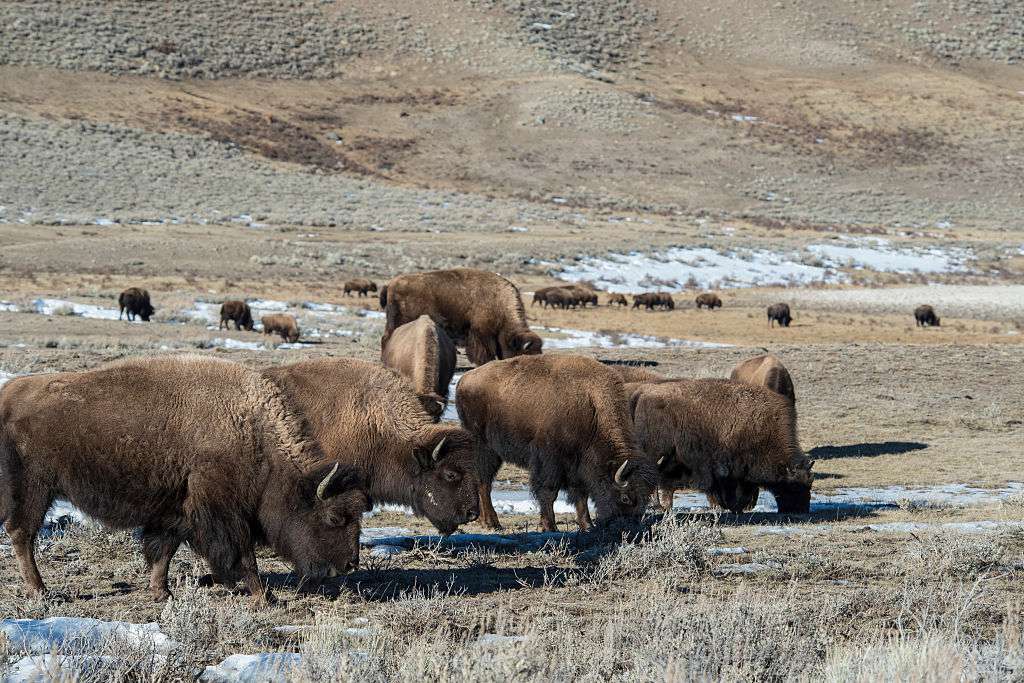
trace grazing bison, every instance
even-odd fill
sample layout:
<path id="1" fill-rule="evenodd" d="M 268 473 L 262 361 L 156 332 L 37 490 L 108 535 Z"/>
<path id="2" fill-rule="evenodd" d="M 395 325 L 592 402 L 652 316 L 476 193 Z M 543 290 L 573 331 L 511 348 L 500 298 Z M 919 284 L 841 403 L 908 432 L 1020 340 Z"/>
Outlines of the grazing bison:
<path id="1" fill-rule="evenodd" d="M 386 324 L 382 342 L 383 349 L 396 328 L 423 315 L 428 315 L 441 325 L 457 346 L 464 347 L 468 358 L 476 366 L 493 360 L 541 353 L 542 339 L 529 329 L 519 290 L 508 280 L 494 273 L 469 268 L 457 268 L 449 270 L 415 273 L 398 276 L 388 283 L 386 302 Z"/>
<path id="2" fill-rule="evenodd" d="M 599 518 L 641 515 L 658 477 L 653 462 L 636 451 L 622 382 L 615 371 L 590 358 L 561 355 L 516 358 L 489 364 L 466 373 L 460 381 L 455 401 L 462 424 L 479 439 L 480 501 L 482 524 L 494 528 L 501 528 L 490 498 L 492 482 L 503 460 L 530 470 L 530 486 L 540 505 L 542 526 L 547 532 L 556 530 L 553 506 L 559 490 L 565 489 L 575 506 L 578 526 L 584 530 L 592 527 L 587 498 L 593 499 Z"/>
<path id="3" fill-rule="evenodd" d="M 563 290 L 561 286 L 549 286 L 537 290 L 533 293 L 533 297 L 531 307 L 539 302 L 544 308 L 549 305 L 548 295 L 552 292 L 559 290 Z"/>
<path id="4" fill-rule="evenodd" d="M 805 513 L 809 511 L 813 461 L 808 460 L 798 445 L 794 406 L 785 398 L 764 387 L 717 379 L 680 379 L 661 382 L 632 384 L 627 386 L 635 433 L 640 447 L 649 457 L 657 460 L 661 478 L 662 505 L 670 505 L 675 488 L 695 488 L 708 494 L 708 498 L 735 513 L 754 506 L 759 486 L 767 488 L 775 498 L 780 512 Z"/>
<path id="5" fill-rule="evenodd" d="M 767 309 L 767 316 L 770 327 L 773 327 L 776 320 L 782 327 L 789 327 L 792 320 L 789 304 L 784 303 L 771 304 Z"/>
<path id="6" fill-rule="evenodd" d="M 655 305 L 666 310 L 674 310 L 675 304 L 673 297 L 668 293 L 660 292 L 655 294 Z"/>
<path id="7" fill-rule="evenodd" d="M 223 302 L 220 311 L 220 323 L 217 329 L 225 328 L 229 328 L 229 321 L 233 321 L 236 330 L 243 330 L 252 331 L 254 324 L 250 307 L 246 302 L 238 300 L 232 300 Z"/>
<path id="8" fill-rule="evenodd" d="M 926 304 L 915 307 L 914 314 L 917 326 L 925 327 L 928 326 L 940 326 L 940 319 L 936 314 L 932 306 Z"/>
<path id="9" fill-rule="evenodd" d="M 734 367 L 730 376 L 731 380 L 759 386 L 764 386 L 785 397 L 795 406 L 795 390 L 791 375 L 778 358 L 773 355 L 762 355 L 741 362 Z"/>
<path id="10" fill-rule="evenodd" d="M 588 303 L 596 307 L 599 302 L 597 293 L 592 289 L 583 285 L 576 284 L 565 288 L 574 294 L 577 302 L 581 308 L 585 308 Z"/>
<path id="11" fill-rule="evenodd" d="M 662 292 L 645 293 L 634 295 L 633 309 L 642 306 L 647 310 L 653 310 L 656 308 L 662 308 L 668 310 L 674 310 L 674 300 L 670 294 Z"/>
<path id="12" fill-rule="evenodd" d="M 36 375 L 13 379 L 0 390 L 0 519 L 6 524 L 26 589 L 33 594 L 46 590 L 32 554 L 34 540 L 54 499 L 63 497 L 92 517 L 114 528 L 141 528 L 144 556 L 151 570 L 150 589 L 155 600 L 168 598 L 167 569 L 178 547 L 185 542 L 209 563 L 215 581 L 230 584 L 242 579 L 258 603 L 272 598 L 259 578 L 254 548 L 264 543 L 292 562 L 299 572 L 316 580 L 357 567 L 361 514 L 371 506 L 352 469 L 324 459 L 316 441 L 309 438 L 304 423 L 273 384 L 242 365 L 206 357 L 186 356 L 121 361 L 91 371 Z"/>
<path id="13" fill-rule="evenodd" d="M 478 496 L 479 483 L 473 437 L 458 425 L 436 424 L 424 410 L 408 382 L 394 372 L 365 361 L 341 358 L 323 358 L 266 370 L 263 374 L 282 388 L 293 405 L 304 414 L 326 456 L 353 468 L 361 475 L 372 498 L 377 501 L 410 506 L 418 514 L 425 515 L 443 534 L 451 534 L 459 525 L 475 520 L 479 513 Z"/>
<path id="14" fill-rule="evenodd" d="M 707 292 L 698 295 L 695 300 L 697 310 L 705 307 L 710 310 L 722 307 L 722 302 L 720 298 L 717 294 Z"/>
<path id="15" fill-rule="evenodd" d="M 574 292 L 565 288 L 553 288 L 552 291 L 547 292 L 545 298 L 546 304 L 554 308 L 558 308 L 565 309 L 574 308 L 580 303 L 578 295 Z"/>
<path id="16" fill-rule="evenodd" d="M 447 403 L 450 383 L 455 372 L 457 355 L 455 345 L 441 327 L 428 316 L 424 315 L 414 321 L 398 327 L 382 350 L 381 358 L 383 365 L 396 371 L 410 380 L 425 410 L 435 419 L 439 418 Z"/>
<path id="17" fill-rule="evenodd" d="M 261 322 L 263 326 L 263 334 L 267 335 L 272 334 L 279 334 L 283 340 L 290 343 L 294 343 L 298 341 L 300 336 L 300 331 L 295 317 L 289 314 L 272 314 L 261 317 Z"/>
<path id="18" fill-rule="evenodd" d="M 127 312 L 127 319 L 132 322 L 136 316 L 140 317 L 143 321 L 150 321 L 150 317 L 154 314 L 155 310 L 150 301 L 150 297 L 147 290 L 136 287 L 130 287 L 119 294 L 118 301 L 120 309 L 119 314 L 119 321 L 125 312 Z"/>
<path id="19" fill-rule="evenodd" d="M 648 310 L 652 310 L 654 307 L 654 300 L 655 295 L 652 293 L 641 293 L 633 296 L 633 309 L 643 306 Z"/>
<path id="20" fill-rule="evenodd" d="M 343 286 L 344 294 L 348 296 L 351 292 L 355 292 L 360 296 L 368 296 L 368 292 L 377 292 L 378 288 L 375 282 L 365 278 L 357 278 L 346 281 Z"/>
<path id="21" fill-rule="evenodd" d="M 612 294 L 609 296 L 608 305 L 611 306 L 613 305 L 628 306 L 628 301 L 625 295 L 620 293 Z"/>

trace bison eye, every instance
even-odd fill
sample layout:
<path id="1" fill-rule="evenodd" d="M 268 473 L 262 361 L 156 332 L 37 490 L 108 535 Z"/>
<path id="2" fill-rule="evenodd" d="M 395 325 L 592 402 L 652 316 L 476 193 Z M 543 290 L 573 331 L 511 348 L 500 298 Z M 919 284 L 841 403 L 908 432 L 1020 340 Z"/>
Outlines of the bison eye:
<path id="1" fill-rule="evenodd" d="M 445 481 L 452 483 L 456 483 L 462 479 L 461 473 L 451 470 L 444 470 L 444 477 Z"/>
<path id="2" fill-rule="evenodd" d="M 630 496 L 624 494 L 620 496 L 620 500 L 623 504 L 630 505 L 632 502 Z"/>

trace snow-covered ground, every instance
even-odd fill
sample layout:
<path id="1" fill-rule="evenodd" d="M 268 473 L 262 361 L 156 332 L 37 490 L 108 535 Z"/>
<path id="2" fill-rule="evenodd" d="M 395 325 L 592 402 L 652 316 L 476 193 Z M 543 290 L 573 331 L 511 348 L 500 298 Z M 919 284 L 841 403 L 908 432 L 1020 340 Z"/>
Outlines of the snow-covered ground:
<path id="1" fill-rule="evenodd" d="M 804 289 L 787 291 L 786 298 L 794 308 L 822 308 L 874 314 L 904 312 L 913 324 L 912 311 L 919 304 L 928 303 L 934 306 L 941 318 L 945 316 L 996 320 L 1010 320 L 1024 318 L 1024 285 L 934 285 L 881 288 L 823 289 Z"/>
<path id="2" fill-rule="evenodd" d="M 115 638 L 135 646 L 144 646 L 153 652 L 167 653 L 177 644 L 160 631 L 157 623 L 136 624 L 117 621 L 103 621 L 90 618 L 66 617 L 52 617 L 43 620 L 23 619 L 7 619 L 0 622 L 0 631 L 5 635 L 10 649 L 15 652 L 31 654 L 44 654 L 68 648 L 97 648 L 105 642 Z"/>
<path id="3" fill-rule="evenodd" d="M 60 299 L 38 298 L 32 304 L 37 313 L 46 315 L 65 314 L 65 313 L 86 318 L 109 320 L 117 320 L 120 312 L 116 309 L 101 307 L 96 305 L 79 303 Z M 141 322 L 140 318 L 136 318 L 136 322 Z"/>
<path id="4" fill-rule="evenodd" d="M 588 257 L 563 265 L 558 277 L 570 281 L 590 280 L 602 289 L 613 292 L 632 292 L 648 290 L 680 291 L 685 287 L 720 288 L 821 283 L 843 283 L 850 279 L 839 269 L 850 268 L 899 273 L 939 273 L 966 272 L 973 252 L 964 248 L 913 247 L 897 246 L 884 239 L 850 239 L 840 244 L 811 244 L 803 251 L 776 252 L 764 250 L 737 250 L 721 251 L 710 248 L 676 248 L 654 253 L 609 254 L 602 257 Z"/>
<path id="5" fill-rule="evenodd" d="M 0 300 L 0 312 L 15 312 L 19 310 L 18 305 L 12 302 L 4 300 Z"/>
<path id="6" fill-rule="evenodd" d="M 670 338 L 664 338 L 628 333 L 608 333 L 566 328 L 548 328 L 535 329 L 543 335 L 544 349 L 603 348 L 659 348 L 680 347 L 691 348 L 727 348 L 733 345 L 727 344 Z"/>

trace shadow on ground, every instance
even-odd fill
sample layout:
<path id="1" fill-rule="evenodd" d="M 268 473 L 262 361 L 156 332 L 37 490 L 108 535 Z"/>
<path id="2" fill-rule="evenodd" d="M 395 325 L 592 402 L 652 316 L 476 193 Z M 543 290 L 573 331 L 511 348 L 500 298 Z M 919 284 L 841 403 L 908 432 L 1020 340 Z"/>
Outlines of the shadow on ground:
<path id="1" fill-rule="evenodd" d="M 875 457 L 885 455 L 897 455 L 920 450 L 927 449 L 929 444 L 918 442 L 888 441 L 886 442 L 852 444 L 840 446 L 821 446 L 811 449 L 807 454 L 810 458 L 819 459 L 826 459 L 860 457 Z"/>

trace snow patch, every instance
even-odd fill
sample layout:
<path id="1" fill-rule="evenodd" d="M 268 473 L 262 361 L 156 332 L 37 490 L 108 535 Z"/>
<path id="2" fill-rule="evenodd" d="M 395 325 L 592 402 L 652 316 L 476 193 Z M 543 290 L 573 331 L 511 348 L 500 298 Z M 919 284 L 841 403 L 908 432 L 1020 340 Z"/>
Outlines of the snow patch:
<path id="1" fill-rule="evenodd" d="M 853 264 L 853 268 L 905 274 L 917 272 L 925 273 L 967 272 L 965 263 L 971 256 L 971 252 L 965 249 L 949 248 L 913 248 L 897 249 L 889 247 L 886 240 L 877 240 L 875 246 L 811 245 L 806 249 L 835 267 Z"/>
<path id="2" fill-rule="evenodd" d="M 441 416 L 441 420 L 445 422 L 451 422 L 458 423 L 459 419 L 455 401 L 458 382 L 462 377 L 464 373 L 456 373 L 451 380 L 449 387 L 449 397 L 448 402 Z"/>
<path id="3" fill-rule="evenodd" d="M 218 337 L 203 343 L 204 348 L 221 348 L 231 350 L 248 350 L 257 351 L 266 350 L 266 346 L 260 342 L 239 340 L 231 338 L 222 338 Z"/>
<path id="4" fill-rule="evenodd" d="M 43 620 L 25 619 L 11 619 L 0 621 L 0 632 L 4 633 L 12 651 L 34 654 L 53 653 L 66 645 L 76 649 L 101 647 L 105 642 L 115 639 L 129 643 L 133 646 L 151 645 L 154 652 L 167 653 L 177 644 L 160 631 L 158 623 L 139 624 L 117 621 L 103 621 L 90 618 L 52 617 Z"/>
<path id="5" fill-rule="evenodd" d="M 0 312 L 15 312 L 19 310 L 17 304 L 4 300 L 0 300 Z"/>
<path id="6" fill-rule="evenodd" d="M 101 307 L 96 305 L 76 303 L 68 300 L 40 298 L 33 301 L 33 307 L 37 313 L 47 315 L 54 315 L 59 312 L 71 311 L 71 315 L 87 318 L 109 320 L 118 320 L 119 310 Z M 142 322 L 137 317 L 136 322 Z"/>
<path id="7" fill-rule="evenodd" d="M 671 347 L 682 348 L 726 348 L 734 346 L 727 344 L 670 338 L 662 338 L 645 335 L 626 333 L 607 333 L 566 328 L 540 328 L 541 331 L 560 335 L 557 337 L 543 336 L 544 347 L 551 349 L 566 349 L 592 347 L 597 348 L 667 348 Z"/>
<path id="8" fill-rule="evenodd" d="M 272 300 L 255 299 L 247 302 L 252 310 L 282 312 L 289 310 L 290 306 L 287 302 Z"/>
<path id="9" fill-rule="evenodd" d="M 261 654 L 236 654 L 230 656 L 217 665 L 206 667 L 198 680 L 210 683 L 268 683 L 285 680 L 291 680 L 302 664 L 301 655 L 292 653 L 263 653 Z"/>

